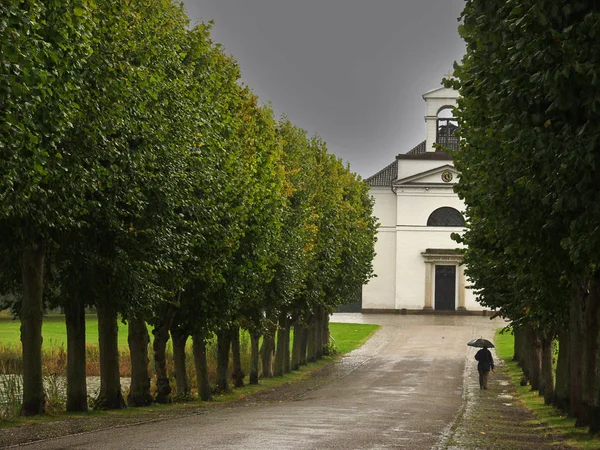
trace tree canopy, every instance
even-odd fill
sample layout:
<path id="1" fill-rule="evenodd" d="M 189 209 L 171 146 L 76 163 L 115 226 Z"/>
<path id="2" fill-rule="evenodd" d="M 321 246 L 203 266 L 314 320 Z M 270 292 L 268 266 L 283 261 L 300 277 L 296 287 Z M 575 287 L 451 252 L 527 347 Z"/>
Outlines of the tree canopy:
<path id="1" fill-rule="evenodd" d="M 455 67 L 456 78 L 445 82 L 460 91 L 457 114 L 460 126 L 461 148 L 454 154 L 456 167 L 462 172 L 456 191 L 466 204 L 467 232 L 456 239 L 468 246 L 465 252 L 466 270 L 481 303 L 497 310 L 516 327 L 529 326 L 549 343 L 557 331 L 569 329 L 570 335 L 562 334 L 560 352 L 570 352 L 568 363 L 571 368 L 570 395 L 571 412 L 584 422 L 589 419 L 589 411 L 598 406 L 596 376 L 599 288 L 598 231 L 600 202 L 597 193 L 600 186 L 598 140 L 600 128 L 596 118 L 600 102 L 598 73 L 600 36 L 596 31 L 600 21 L 600 7 L 592 2 L 511 0 L 493 3 L 480 0 L 468 0 L 465 5 L 459 30 L 466 43 L 466 56 Z"/>
<path id="2" fill-rule="evenodd" d="M 68 337 L 68 407 L 72 410 L 87 410 L 85 387 L 85 306 L 95 307 L 99 318 L 101 388 L 96 407 L 118 408 L 124 406 L 119 381 L 116 335 L 118 317 L 130 323 L 129 348 L 136 354 L 131 401 L 143 405 L 149 398 L 146 320 L 155 327 L 155 357 L 159 361 L 170 329 L 185 341 L 190 334 L 200 341 L 240 325 L 262 333 L 269 315 L 308 318 L 318 310 L 330 312 L 339 304 L 350 300 L 371 274 L 375 228 L 367 185 L 329 152 L 318 136 L 311 138 L 284 118 L 278 123 L 269 105 L 262 105 L 251 89 L 240 81 L 240 70 L 234 58 L 210 38 L 210 23 L 190 28 L 182 6 L 171 1 L 69 0 L 58 2 L 8 0 L 0 5 L 0 93 L 3 99 L 0 114 L 0 262 L 0 291 L 17 293 L 15 308 L 21 319 L 24 362 L 24 413 L 29 414 L 44 412 L 44 397 L 41 366 L 41 324 L 44 305 L 64 307 Z M 169 380 L 160 374 L 159 384 Z"/>

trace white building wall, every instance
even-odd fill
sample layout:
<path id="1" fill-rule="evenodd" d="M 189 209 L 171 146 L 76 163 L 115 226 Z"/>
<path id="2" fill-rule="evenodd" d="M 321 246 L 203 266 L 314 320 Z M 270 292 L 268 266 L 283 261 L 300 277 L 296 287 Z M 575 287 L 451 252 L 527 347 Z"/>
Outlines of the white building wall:
<path id="1" fill-rule="evenodd" d="M 452 232 L 461 232 L 462 228 L 446 227 L 427 227 L 427 220 L 432 212 L 443 206 L 451 207 L 460 211 L 464 211 L 464 204 L 452 190 L 451 185 L 442 187 L 426 188 L 399 188 L 395 194 L 389 188 L 371 188 L 375 199 L 374 213 L 381 225 L 378 232 L 378 240 L 375 247 L 374 271 L 377 276 L 369 281 L 363 288 L 363 310 L 421 310 L 425 307 L 426 267 L 422 252 L 429 248 L 442 249 L 454 249 L 461 246 L 450 238 Z M 471 290 L 467 289 L 464 294 L 466 310 L 482 310 L 483 308 L 477 303 Z M 457 279 L 456 306 L 458 307 L 459 291 L 459 282 Z M 462 271 L 459 267 L 457 274 Z"/>
<path id="2" fill-rule="evenodd" d="M 399 164 L 398 171 L 398 178 L 399 180 L 431 170 L 446 164 L 449 164 L 453 161 L 447 160 L 448 161 L 432 160 L 401 160 L 402 164 Z"/>
<path id="3" fill-rule="evenodd" d="M 395 294 L 394 287 L 396 283 L 396 262 L 395 258 L 396 240 L 396 234 L 395 227 L 388 227 L 386 228 L 380 228 L 377 235 L 377 241 L 375 247 L 376 255 L 373 261 L 373 267 L 376 277 L 370 279 L 368 283 L 363 286 L 363 299 L 362 306 L 363 310 L 377 309 L 378 310 L 395 310 Z"/>
<path id="4" fill-rule="evenodd" d="M 377 219 L 380 225 L 384 227 L 395 227 L 397 215 L 396 212 L 396 194 L 392 191 L 391 187 L 377 188 L 371 188 L 370 193 L 375 199 L 373 210 L 373 214 Z"/>
<path id="5" fill-rule="evenodd" d="M 428 219 L 432 212 L 441 207 L 447 206 L 456 209 L 461 212 L 465 209 L 464 204 L 452 190 L 451 186 L 446 187 L 430 188 L 399 188 L 397 191 L 397 204 L 395 208 L 397 212 L 397 218 L 396 223 L 401 225 L 426 227 Z M 456 248 L 457 244 L 454 242 L 454 246 L 446 248 Z M 428 248 L 434 248 L 432 245 Z"/>
<path id="6" fill-rule="evenodd" d="M 376 254 L 373 263 L 374 272 L 376 276 L 363 286 L 363 309 L 394 309 L 395 295 L 393 288 L 395 284 L 396 270 L 395 252 L 396 244 L 396 194 L 388 187 L 373 187 L 370 191 L 375 200 L 373 211 L 373 215 L 377 218 L 379 225 L 375 247 Z"/>
<path id="7" fill-rule="evenodd" d="M 430 215 L 437 209 L 441 207 L 451 207 L 461 212 L 464 208 L 464 204 L 452 190 L 452 185 L 446 187 L 432 188 L 400 188 L 397 192 L 397 208 L 398 213 L 397 224 L 397 247 L 396 264 L 399 269 L 396 279 L 395 289 L 396 293 L 396 309 L 422 309 L 425 304 L 425 263 L 422 254 L 427 248 L 443 249 L 454 249 L 460 246 L 450 238 L 451 232 L 461 232 L 462 228 L 436 227 L 427 227 L 427 221 Z M 458 302 L 458 291 L 455 296 Z"/>
<path id="8" fill-rule="evenodd" d="M 395 309 L 403 308 L 416 310 L 423 309 L 425 305 L 425 289 L 426 283 L 425 276 L 426 275 L 424 257 L 420 254 L 428 248 L 451 249 L 457 248 L 457 244 L 450 239 L 450 232 L 460 232 L 461 228 L 435 227 L 399 227 L 397 235 L 397 251 L 396 263 L 399 268 L 396 279 L 395 292 L 396 290 Z M 454 297 L 458 303 L 458 291 Z"/>

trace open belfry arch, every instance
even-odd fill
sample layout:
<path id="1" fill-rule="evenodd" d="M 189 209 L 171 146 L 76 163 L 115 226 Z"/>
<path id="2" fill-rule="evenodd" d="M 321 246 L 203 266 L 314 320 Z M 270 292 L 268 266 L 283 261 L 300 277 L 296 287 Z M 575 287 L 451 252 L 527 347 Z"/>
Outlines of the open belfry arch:
<path id="1" fill-rule="evenodd" d="M 451 239 L 451 234 L 464 232 L 465 223 L 462 213 L 464 205 L 452 188 L 460 176 L 453 164 L 452 157 L 440 147 L 458 150 L 459 143 L 456 133 L 458 125 L 452 114 L 458 95 L 456 91 L 442 87 L 425 93 L 427 134 L 425 140 L 408 152 L 397 155 L 393 162 L 368 179 L 375 202 L 374 213 L 380 222 L 374 267 L 376 277 L 363 287 L 362 298 L 362 312 L 459 312 L 482 311 L 482 307 L 476 301 L 465 276 L 461 253 L 457 250 L 458 244 Z"/>

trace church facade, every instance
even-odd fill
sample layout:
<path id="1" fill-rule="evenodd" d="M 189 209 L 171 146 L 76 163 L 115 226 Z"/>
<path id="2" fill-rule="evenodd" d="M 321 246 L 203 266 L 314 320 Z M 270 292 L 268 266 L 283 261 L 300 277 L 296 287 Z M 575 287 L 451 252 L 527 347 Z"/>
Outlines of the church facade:
<path id="1" fill-rule="evenodd" d="M 452 89 L 440 88 L 422 95 L 427 107 L 426 123 L 427 127 L 426 139 L 407 153 L 397 155 L 394 161 L 366 181 L 371 185 L 370 191 L 375 200 L 374 213 L 379 222 L 374 269 L 376 275 L 362 288 L 362 312 L 391 312 L 404 313 L 427 312 L 458 312 L 483 311 L 482 307 L 476 301 L 473 292 L 469 289 L 457 243 L 451 239 L 451 233 L 462 233 L 465 225 L 463 216 L 464 204 L 453 190 L 454 185 L 460 177 L 449 154 L 439 149 L 438 145 L 447 148 L 458 148 L 458 141 L 455 135 L 457 125 L 452 116 L 458 93 Z"/>

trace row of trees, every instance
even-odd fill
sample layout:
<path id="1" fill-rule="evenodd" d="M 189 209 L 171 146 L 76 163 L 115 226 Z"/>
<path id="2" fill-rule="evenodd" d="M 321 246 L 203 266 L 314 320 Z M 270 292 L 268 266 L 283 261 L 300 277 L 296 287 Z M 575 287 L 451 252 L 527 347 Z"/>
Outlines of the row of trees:
<path id="1" fill-rule="evenodd" d="M 259 340 L 262 336 L 262 375 L 279 375 L 321 355 L 328 315 L 338 305 L 350 301 L 370 276 L 376 227 L 367 185 L 325 149 L 325 143 L 284 119 L 278 120 L 241 81 L 237 62 L 210 38 L 210 25 L 202 24 L 190 29 L 182 7 L 169 1 L 9 0 L 0 4 L 0 99 L 0 272 L 1 292 L 17 293 L 23 352 L 24 391 L 23 412 L 28 415 L 44 412 L 41 354 L 43 305 L 64 307 L 67 332 L 67 410 L 80 411 L 88 409 L 85 373 L 85 308 L 92 305 L 98 313 L 101 383 L 97 405 L 106 408 L 124 407 L 119 378 L 117 335 L 118 316 L 128 322 L 133 377 L 128 403 L 141 406 L 152 401 L 148 371 L 148 322 L 153 326 L 158 401 L 168 401 L 171 388 L 165 364 L 165 347 L 172 336 L 179 393 L 190 392 L 185 366 L 185 343 L 192 337 L 200 398 L 211 398 L 206 367 L 206 341 L 217 334 L 219 357 L 218 388 L 228 390 L 228 360 L 232 350 L 236 385 L 243 384 L 239 356 L 239 327 L 249 330 L 252 340 L 252 384 L 260 375 Z M 290 353 L 290 328 L 296 333 Z"/>
<path id="2" fill-rule="evenodd" d="M 463 141 L 454 159 L 462 175 L 457 192 L 466 201 L 467 232 L 456 240 L 468 245 L 465 257 L 467 272 L 482 302 L 510 320 L 515 332 L 515 356 L 522 364 L 533 389 L 538 389 L 547 403 L 553 403 L 570 412 L 580 425 L 589 425 L 592 432 L 600 431 L 600 376 L 598 352 L 600 299 L 600 126 L 597 119 L 600 108 L 600 33 L 600 5 L 590 1 L 544 0 L 511 0 L 500 2 L 469 0 L 462 15 L 461 34 L 466 41 L 467 51 L 462 63 L 455 67 L 456 80 L 447 80 L 447 84 L 460 90 L 458 113 Z M 553 358 L 556 342 L 560 343 L 556 366 Z"/>

